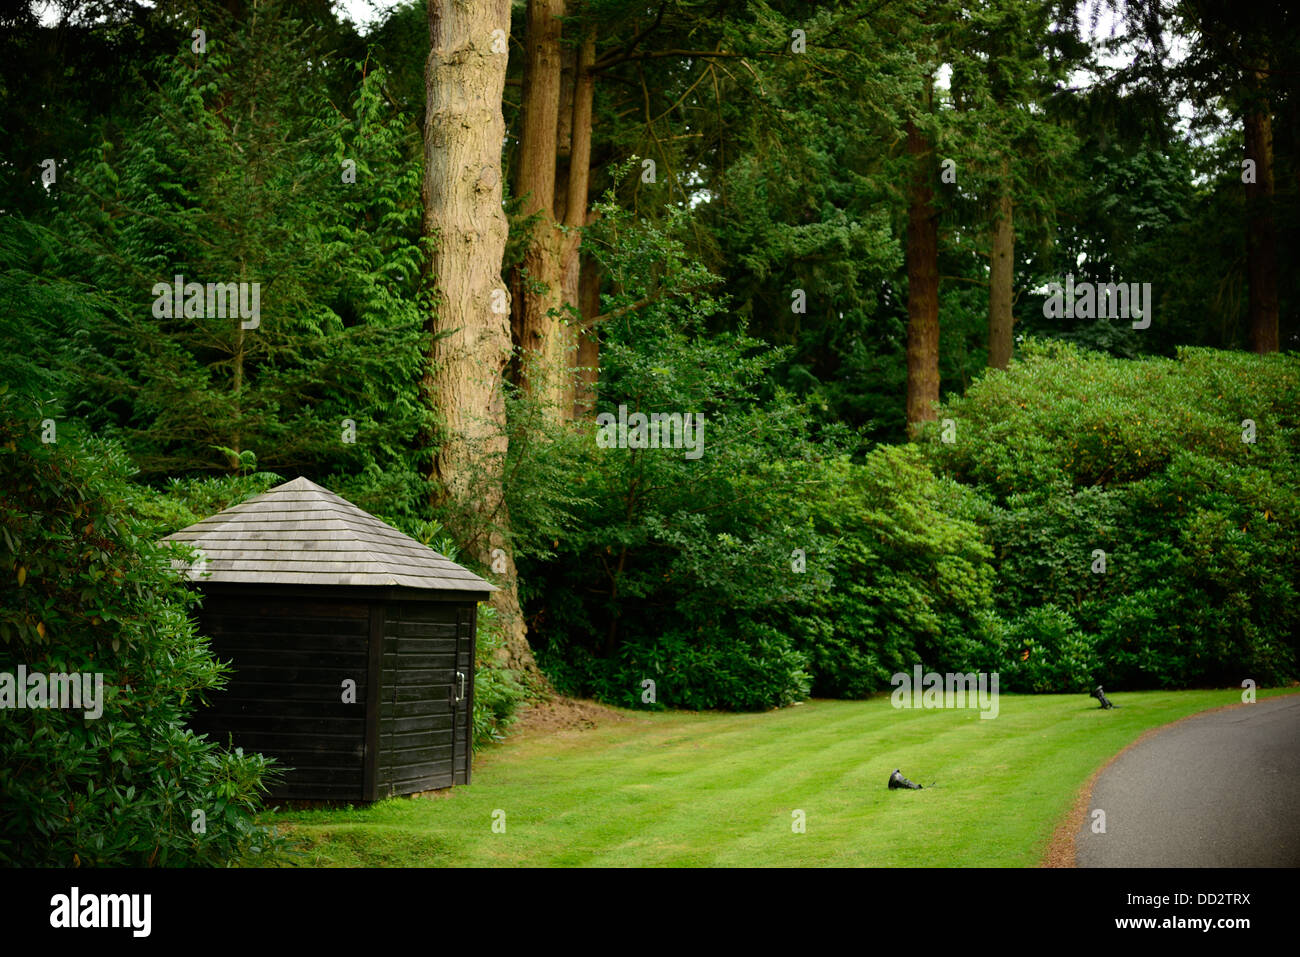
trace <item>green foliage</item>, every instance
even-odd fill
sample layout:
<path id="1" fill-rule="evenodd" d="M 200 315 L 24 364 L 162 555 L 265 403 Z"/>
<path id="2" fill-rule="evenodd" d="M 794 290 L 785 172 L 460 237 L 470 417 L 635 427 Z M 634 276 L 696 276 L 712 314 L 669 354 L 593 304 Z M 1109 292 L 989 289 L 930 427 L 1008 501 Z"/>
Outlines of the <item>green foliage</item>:
<path id="1" fill-rule="evenodd" d="M 54 443 L 40 441 L 42 406 L 0 389 L 0 673 L 96 674 L 102 677 L 101 716 L 68 708 L 4 708 L 0 715 L 0 859 L 11 866 L 222 866 L 266 860 L 284 848 L 284 840 L 253 821 L 269 782 L 270 762 L 261 756 L 228 751 L 185 728 L 185 719 L 209 690 L 222 687 L 227 668 L 214 660 L 186 613 L 193 599 L 171 567 L 175 551 L 153 544 L 151 529 L 122 504 L 137 494 L 126 483 L 130 470 L 120 448 L 82 437 L 74 426 L 65 426 Z M 195 811 L 203 812 L 205 829 L 199 829 Z"/>
<path id="2" fill-rule="evenodd" d="M 999 672 L 1000 689 L 1045 693 L 1090 691 L 1097 669 L 1096 637 L 1082 632 L 1070 613 L 1051 603 L 1031 607 L 1009 625 L 995 624 L 989 646 L 986 669 Z"/>
<path id="3" fill-rule="evenodd" d="M 484 603 L 479 606 L 476 639 L 476 664 L 473 693 L 472 734 L 472 747 L 477 751 L 492 743 L 501 741 L 527 695 L 526 689 L 521 685 L 512 671 L 501 666 L 496 660 L 497 654 L 504 644 L 492 606 Z"/>
<path id="4" fill-rule="evenodd" d="M 385 102 L 383 71 L 358 67 L 348 76 L 335 64 L 320 25 L 296 19 L 279 3 L 262 7 L 255 21 L 227 22 L 214 10 L 206 54 L 195 55 L 186 47 L 157 65 L 158 85 L 144 106 L 146 120 L 103 138 L 68 174 L 63 196 L 61 274 L 96 286 L 116 311 L 69 336 L 65 365 L 74 368 L 69 409 L 104 434 L 120 437 L 147 478 L 261 467 L 287 475 L 308 474 L 348 495 L 355 479 L 401 514 L 414 517 L 427 499 L 417 448 L 430 423 L 418 386 L 423 360 L 422 326 L 430 307 L 423 287 L 418 164 L 408 161 L 418 134 Z M 188 283 L 259 283 L 260 321 L 248 328 L 238 315 L 158 315 L 156 287 L 179 275 Z M 332 87 L 337 76 L 347 79 L 342 97 Z"/>
<path id="5" fill-rule="evenodd" d="M 979 635 L 992 600 L 993 573 L 981 530 L 975 519 L 980 504 L 973 493 L 948 480 L 935 477 L 912 447 L 879 447 L 858 466 L 844 459 L 824 464 L 812 504 L 816 527 L 835 542 L 825 559 L 834 568 L 832 588 L 817 601 L 804 642 L 811 656 L 815 693 L 835 697 L 862 697 L 888 686 L 890 677 L 922 663 L 927 670 L 967 672 L 980 655 Z"/>
<path id="6" fill-rule="evenodd" d="M 150 525 L 154 537 L 159 538 L 185 528 L 266 491 L 285 480 L 275 473 L 257 472 L 251 474 L 188 478 L 173 478 L 160 488 L 131 485 L 131 507 L 140 519 Z"/>
<path id="7" fill-rule="evenodd" d="M 821 445 L 812 441 L 809 409 L 779 390 L 767 397 L 758 388 L 781 354 L 747 338 L 711 336 L 701 330 L 724 304 L 705 292 L 709 279 L 676 244 L 672 227 L 633 221 L 614 207 L 604 207 L 601 227 L 589 230 L 589 243 L 618 284 L 609 311 L 642 302 L 607 327 L 602 345 L 601 412 L 704 411 L 704 454 L 695 461 L 672 449 L 599 448 L 589 426 L 579 440 L 545 442 L 535 454 L 562 456 L 571 469 L 570 521 L 556 523 L 555 539 L 524 553 L 520 568 L 540 662 L 559 689 L 633 707 L 756 708 L 784 705 L 809 694 L 861 697 L 888 686 L 891 675 L 915 666 L 965 672 L 987 659 L 1001 625 L 991 613 L 994 575 L 982 527 L 991 510 L 973 491 L 932 473 L 915 449 L 879 447 L 858 464 L 835 445 L 853 448 L 849 435 L 823 429 Z M 522 510 L 542 495 L 518 488 Z"/>
<path id="8" fill-rule="evenodd" d="M 1233 307 L 1233 295 L 1220 274 L 1189 274 L 1185 264 L 1191 259 L 1232 259 L 1244 253 L 1241 241 L 1211 223 L 1224 215 L 1223 202 L 1199 196 L 1193 184 L 1195 150 L 1184 143 L 1156 143 L 1158 132 L 1137 143 L 1087 143 L 1078 151 L 1081 185 L 1062 198 L 1062 223 L 1054 248 L 1041 250 L 1023 284 L 1028 290 L 1047 282 L 1063 282 L 1067 271 L 1082 281 L 1151 284 L 1153 302 L 1147 304 L 1152 323 L 1149 329 L 1135 330 L 1128 319 L 1043 317 L 1043 294 L 1026 294 L 1019 301 L 1017 327 L 1025 336 L 1057 339 L 1124 358 L 1172 352 L 1177 343 L 1229 346 L 1238 344 L 1222 332 Z M 1190 213 L 1199 205 L 1204 219 L 1193 220 Z"/>
<path id="9" fill-rule="evenodd" d="M 83 284 L 65 279 L 54 267 L 59 238 L 48 229 L 12 216 L 0 216 L 0 331 L 0 353 L 5 357 L 0 382 L 22 393 L 53 400 L 66 396 L 73 373 L 61 360 L 71 338 L 76 349 L 85 342 L 85 329 L 115 320 L 116 316 L 111 301 Z"/>
<path id="10" fill-rule="evenodd" d="M 536 546 L 518 558 L 528 607 L 545 609 L 529 633 L 544 670 L 561 691 L 593 695 L 614 703 L 642 706 L 643 680 L 655 681 L 658 706 L 705 708 L 761 708 L 789 703 L 807 694 L 806 657 L 795 649 L 790 604 L 815 588 L 816 575 L 793 575 L 789 559 L 793 547 L 819 550 L 797 505 L 818 449 L 807 441 L 807 412 L 784 394 L 760 403 L 754 394 L 776 355 L 748 336 L 708 335 L 702 325 L 725 304 L 708 292 L 713 278 L 686 255 L 677 231 L 637 221 L 608 205 L 588 241 L 620 292 L 605 301 L 607 311 L 626 310 L 603 331 L 599 412 L 617 418 L 620 404 L 632 412 L 704 415 L 697 458 L 689 448 L 600 448 L 597 427 L 587 424 L 573 441 L 537 446 L 536 455 L 563 454 L 578 498 L 562 531 L 549 545 L 554 558 L 542 564 Z M 514 485 L 511 503 L 528 496 L 531 490 Z"/>
<path id="11" fill-rule="evenodd" d="M 746 323 L 750 334 L 785 349 L 769 378 L 805 401 L 818 426 L 845 423 L 880 438 L 902 438 L 907 315 L 900 277 L 904 264 L 898 226 L 904 171 L 896 140 L 919 81 L 917 64 L 905 46 L 919 24 L 913 3 L 866 7 L 751 5 L 718 22 L 726 47 L 749 54 L 747 71 L 721 70 L 715 64 L 712 96 L 700 97 L 682 120 L 705 141 L 697 165 L 702 202 L 696 212 L 706 237 L 692 246 L 713 271 L 722 276 L 734 304 L 729 313 Z M 803 30 L 807 43 L 803 53 L 787 54 L 793 29 Z M 724 315 L 713 320 L 716 329 L 735 321 Z M 780 55 L 773 55 L 777 38 L 788 38 Z"/>
<path id="12" fill-rule="evenodd" d="M 1300 359 L 1293 355 L 1259 356 L 1183 348 L 1176 359 L 1118 360 L 1068 345 L 1030 343 L 1007 373 L 992 372 L 940 413 L 956 422 L 956 441 L 944 444 L 938 427 L 927 429 L 924 449 L 936 466 L 988 497 L 993 507 L 987 519 L 1007 624 L 998 667 L 1010 674 L 1010 686 L 1033 690 L 1075 690 L 1087 680 L 1162 687 L 1285 681 L 1297 676 L 1300 626 Z M 1017 663 L 1025 648 L 1033 649 L 1023 667 Z"/>

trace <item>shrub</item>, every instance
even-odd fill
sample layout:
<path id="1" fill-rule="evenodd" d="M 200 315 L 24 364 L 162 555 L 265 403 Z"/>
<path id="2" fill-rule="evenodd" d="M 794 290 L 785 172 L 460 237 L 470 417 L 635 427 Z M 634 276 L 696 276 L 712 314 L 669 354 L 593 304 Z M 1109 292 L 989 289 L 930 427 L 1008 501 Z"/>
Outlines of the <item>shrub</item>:
<path id="1" fill-rule="evenodd" d="M 594 425 L 553 441 L 511 444 L 510 515 L 554 531 L 544 539 L 534 531 L 518 537 L 520 579 L 538 661 L 558 690 L 642 708 L 643 679 L 655 680 L 657 706 L 750 709 L 784 705 L 807 695 L 806 654 L 796 647 L 792 615 L 826 577 L 814 561 L 811 574 L 792 573 L 790 556 L 796 547 L 813 557 L 825 550 L 809 525 L 803 498 L 817 478 L 815 460 L 822 452 L 809 438 L 809 411 L 783 393 L 760 395 L 768 371 L 781 354 L 744 335 L 708 335 L 705 321 L 725 306 L 706 292 L 715 278 L 691 261 L 673 235 L 605 206 L 595 247 L 618 293 L 606 306 L 627 313 L 602 328 L 599 412 L 703 414 L 702 444 L 694 448 L 599 447 Z M 563 517 L 542 510 L 557 500 L 552 477 L 562 474 L 571 493 Z"/>
<path id="2" fill-rule="evenodd" d="M 57 442 L 41 442 L 40 422 L 49 411 L 0 388 L 0 673 L 100 673 L 103 677 L 100 718 L 87 718 L 86 711 L 56 708 L 3 709 L 0 722 L 0 862 L 24 866 L 225 865 L 266 860 L 286 847 L 282 838 L 253 821 L 266 790 L 270 763 L 261 756 L 229 751 L 185 728 L 185 718 L 208 690 L 222 687 L 227 669 L 214 660 L 186 612 L 193 599 L 170 566 L 174 551 L 154 544 L 151 528 L 123 504 L 133 498 L 124 453 L 111 444 L 80 438 L 71 424 L 58 422 Z"/>
<path id="3" fill-rule="evenodd" d="M 527 696 L 527 691 L 518 680 L 514 672 L 497 664 L 496 655 L 503 642 L 495 620 L 495 611 L 487 602 L 479 606 L 476 642 L 476 660 L 472 721 L 472 746 L 478 750 L 494 742 L 503 740 L 505 731 L 514 720 L 519 706 Z"/>
<path id="4" fill-rule="evenodd" d="M 975 520 L 980 503 L 969 491 L 932 473 L 913 447 L 879 447 L 858 466 L 845 458 L 826 464 L 813 506 L 816 527 L 835 540 L 825 559 L 833 569 L 831 586 L 808 611 L 813 619 L 801 643 L 810 656 L 816 694 L 838 697 L 860 697 L 887 687 L 892 674 L 911 671 L 916 664 L 942 671 L 966 671 L 979 655 L 978 622 L 992 601 L 993 574 L 982 532 Z"/>
<path id="5" fill-rule="evenodd" d="M 1273 684 L 1296 677 L 1300 636 L 1300 356 L 1258 356 L 1201 349 L 1181 349 L 1176 359 L 1118 360 L 1059 343 L 1029 344 L 1007 372 L 992 371 L 940 414 L 956 422 L 956 442 L 944 443 L 934 427 L 922 438 L 927 456 L 938 468 L 984 495 L 991 505 L 985 520 L 997 564 L 999 604 L 1015 655 L 1016 640 L 1053 641 L 1058 651 L 1039 672 L 1016 670 L 1034 690 L 1077 690 L 1082 661 L 1090 660 L 1093 679 L 1134 686 L 1159 687 L 1236 684 L 1246 677 Z M 1104 551 L 1104 573 L 1094 551 Z"/>
<path id="6" fill-rule="evenodd" d="M 1031 692 L 1089 692 L 1098 670 L 1096 638 L 1083 632 L 1069 613 L 1053 604 L 1049 603 L 1030 609 L 1003 629 L 997 658 L 987 664 L 987 670 L 999 672 L 1001 690 Z"/>

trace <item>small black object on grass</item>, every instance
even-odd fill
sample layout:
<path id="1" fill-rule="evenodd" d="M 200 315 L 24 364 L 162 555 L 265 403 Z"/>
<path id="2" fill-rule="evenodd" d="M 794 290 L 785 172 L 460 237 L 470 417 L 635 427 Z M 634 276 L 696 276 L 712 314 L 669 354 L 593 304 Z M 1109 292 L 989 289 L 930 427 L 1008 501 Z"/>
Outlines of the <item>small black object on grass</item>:
<path id="1" fill-rule="evenodd" d="M 922 789 L 923 786 L 915 783 L 902 776 L 900 769 L 895 769 L 889 779 L 888 785 L 889 789 L 896 789 L 900 788 L 911 789 Z"/>
<path id="2" fill-rule="evenodd" d="M 1105 694 L 1102 686 L 1098 685 L 1094 691 L 1089 695 L 1099 700 L 1101 709 L 1105 710 L 1114 708 L 1119 706 L 1112 703 Z"/>

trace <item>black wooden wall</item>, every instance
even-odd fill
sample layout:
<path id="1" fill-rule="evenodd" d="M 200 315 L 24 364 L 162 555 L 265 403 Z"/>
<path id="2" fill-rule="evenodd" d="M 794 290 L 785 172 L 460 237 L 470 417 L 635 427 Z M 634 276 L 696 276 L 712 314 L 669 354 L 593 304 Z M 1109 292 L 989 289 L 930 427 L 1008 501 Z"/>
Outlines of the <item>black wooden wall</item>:
<path id="1" fill-rule="evenodd" d="M 403 601 L 386 604 L 383 610 L 383 677 L 379 707 L 379 763 L 375 773 L 378 797 L 469 783 L 469 717 L 472 712 L 472 691 L 475 605 L 463 603 Z"/>
<path id="2" fill-rule="evenodd" d="M 457 667 L 465 677 L 465 698 L 458 704 L 455 743 L 455 784 L 470 784 L 472 762 L 472 744 L 473 682 L 476 657 L 476 635 L 477 603 L 461 603 L 458 607 L 458 640 Z"/>
<path id="3" fill-rule="evenodd" d="M 216 658 L 233 662 L 235 670 L 225 690 L 209 693 L 210 708 L 197 710 L 190 727 L 224 744 L 230 733 L 236 745 L 274 758 L 289 769 L 272 795 L 283 798 L 362 799 L 370 611 L 368 602 L 298 598 L 207 595 L 200 617 L 201 629 L 211 640 Z M 356 681 L 356 703 L 343 703 L 343 680 Z"/>
<path id="4" fill-rule="evenodd" d="M 226 690 L 208 693 L 210 707 L 197 709 L 190 726 L 224 744 L 230 734 L 235 745 L 273 757 L 285 771 L 272 795 L 277 798 L 362 801 L 469 782 L 471 769 L 470 722 L 472 707 L 476 602 L 400 600 L 391 594 L 375 598 L 256 594 L 228 585 L 208 590 L 200 616 L 201 631 L 211 638 L 214 655 L 235 665 Z M 355 680 L 355 704 L 343 701 L 344 680 Z"/>

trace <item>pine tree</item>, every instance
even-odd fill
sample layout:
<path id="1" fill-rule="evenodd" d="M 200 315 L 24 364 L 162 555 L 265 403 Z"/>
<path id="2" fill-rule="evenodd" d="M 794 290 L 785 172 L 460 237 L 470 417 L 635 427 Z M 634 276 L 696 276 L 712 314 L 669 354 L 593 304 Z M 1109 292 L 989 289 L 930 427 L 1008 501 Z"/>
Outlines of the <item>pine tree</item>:
<path id="1" fill-rule="evenodd" d="M 402 163 L 411 136 L 384 105 L 382 72 L 355 79 L 347 112 L 332 104 L 328 90 L 337 72 L 316 31 L 269 3 L 248 23 L 207 17 L 204 53 L 188 46 L 165 63 L 144 112 L 151 118 L 99 144 L 68 183 L 66 273 L 95 285 L 117 305 L 123 319 L 95 325 L 74 344 L 81 368 L 71 411 L 123 437 L 145 476 L 239 469 L 254 455 L 263 469 L 319 474 L 384 470 L 403 477 L 388 489 L 399 513 L 419 498 L 413 460 L 400 447 L 419 432 L 425 416 L 414 390 L 419 368 L 421 253 L 419 243 L 418 169 Z M 234 315 L 207 295 L 208 284 L 238 284 L 249 314 Z M 186 287 L 200 283 L 205 295 L 193 301 Z M 180 276 L 182 302 L 172 300 Z"/>

